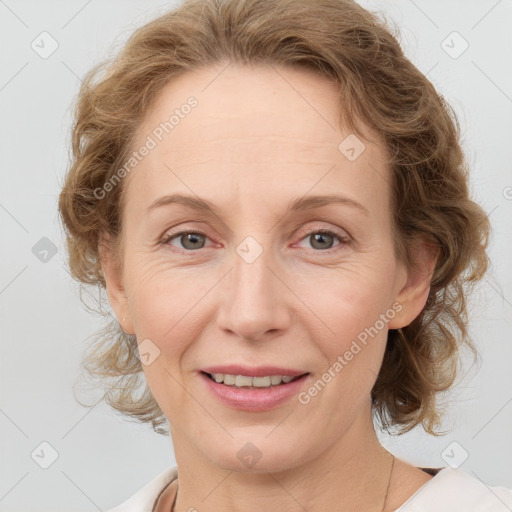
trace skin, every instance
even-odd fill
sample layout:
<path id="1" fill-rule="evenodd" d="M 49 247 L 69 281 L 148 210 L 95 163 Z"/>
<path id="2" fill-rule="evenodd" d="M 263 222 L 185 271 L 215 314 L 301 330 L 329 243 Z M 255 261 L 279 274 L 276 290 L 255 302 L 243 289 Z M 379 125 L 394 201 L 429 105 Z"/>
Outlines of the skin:
<path id="1" fill-rule="evenodd" d="M 179 492 L 175 510 L 234 511 L 284 510 L 317 512 L 343 504 L 343 510 L 381 511 L 393 459 L 377 440 L 371 417 L 370 394 L 382 363 L 388 330 L 406 326 L 420 313 L 427 299 L 434 260 L 423 245 L 418 245 L 414 270 L 401 264 L 394 253 L 387 155 L 376 134 L 366 128 L 365 151 L 351 162 L 337 148 L 350 132 L 337 125 L 337 86 L 309 71 L 284 67 L 223 65 L 184 74 L 163 88 L 139 128 L 133 148 L 139 148 L 154 129 L 192 95 L 199 103 L 127 176 L 125 207 L 123 211 L 123 269 L 117 267 L 111 251 L 103 251 L 102 260 L 110 302 L 125 331 L 157 346 L 161 354 L 143 370 L 151 391 L 169 421 L 179 474 Z M 213 397 L 196 372 L 203 367 L 221 363 L 274 364 L 311 372 L 305 391 L 349 348 L 358 335 L 398 302 L 402 308 L 307 406 L 293 398 L 275 409 L 258 413 L 234 410 Z M 432 477 L 406 462 L 396 459 L 385 510 L 395 510 Z M 218 206 L 220 216 L 210 216 L 175 204 L 148 212 L 148 206 L 160 197 L 175 192 L 201 197 Z M 287 203 L 297 197 L 338 193 L 361 204 L 367 212 L 346 204 L 331 204 L 308 211 L 286 212 Z M 253 263 L 247 263 L 235 250 L 248 235 L 254 238 L 264 251 Z M 263 454 L 255 466 L 245 467 L 236 454 L 249 441 Z M 163 244 L 164 237 L 182 229 L 207 235 L 191 244 L 180 235 Z M 329 228 L 342 238 L 327 238 L 315 244 L 314 228 Z"/>

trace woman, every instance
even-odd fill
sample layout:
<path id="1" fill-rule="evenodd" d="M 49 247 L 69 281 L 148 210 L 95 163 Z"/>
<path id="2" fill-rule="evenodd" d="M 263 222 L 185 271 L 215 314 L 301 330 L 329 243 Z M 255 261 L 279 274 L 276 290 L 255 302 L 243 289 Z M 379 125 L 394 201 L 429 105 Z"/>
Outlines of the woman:
<path id="1" fill-rule="evenodd" d="M 105 331 L 86 359 L 90 372 L 119 379 L 106 395 L 109 405 L 166 433 L 160 426 L 168 421 L 177 463 L 112 511 L 185 511 L 338 510 L 375 512 L 504 510 L 512 505 L 512 490 L 488 486 L 457 468 L 418 468 L 384 450 L 374 432 L 374 416 L 385 429 L 397 428 L 401 434 L 419 425 L 435 436 L 441 420 L 435 398 L 453 384 L 460 349 L 476 350 L 467 334 L 465 299 L 469 286 L 485 275 L 489 222 L 484 212 L 468 195 L 467 171 L 455 116 L 427 79 L 405 58 L 396 40 L 376 17 L 350 0 L 192 0 L 138 30 L 100 78 L 96 68 L 87 76 L 80 94 L 73 131 L 74 160 L 61 193 L 59 208 L 67 232 L 71 271 L 79 281 L 104 286 L 121 329 Z M 144 395 L 135 397 L 142 371 L 147 385 Z"/>

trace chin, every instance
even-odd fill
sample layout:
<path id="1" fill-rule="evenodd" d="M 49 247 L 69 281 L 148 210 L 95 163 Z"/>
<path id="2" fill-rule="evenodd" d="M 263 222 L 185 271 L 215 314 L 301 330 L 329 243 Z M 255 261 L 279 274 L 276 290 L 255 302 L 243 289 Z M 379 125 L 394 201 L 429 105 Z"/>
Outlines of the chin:
<path id="1" fill-rule="evenodd" d="M 259 439 L 253 436 L 253 440 L 241 441 L 234 438 L 231 442 L 232 449 L 224 445 L 221 452 L 213 453 L 204 453 L 210 460 L 212 464 L 222 469 L 239 473 L 256 473 L 278 472 L 287 470 L 297 466 L 301 463 L 300 455 L 295 447 L 285 446 L 281 443 L 271 442 L 263 436 Z M 302 444 L 300 449 L 304 450 L 305 448 Z"/>

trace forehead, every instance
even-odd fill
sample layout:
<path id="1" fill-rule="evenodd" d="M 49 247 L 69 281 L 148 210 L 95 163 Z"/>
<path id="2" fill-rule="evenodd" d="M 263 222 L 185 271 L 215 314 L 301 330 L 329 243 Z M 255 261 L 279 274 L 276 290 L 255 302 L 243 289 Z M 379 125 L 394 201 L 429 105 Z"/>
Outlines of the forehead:
<path id="1" fill-rule="evenodd" d="M 150 203 L 168 186 L 203 195 L 213 193 L 212 184 L 217 185 L 216 195 L 229 184 L 231 190 L 224 190 L 224 200 L 235 199 L 232 194 L 271 190 L 283 193 L 284 184 L 291 196 L 304 195 L 308 188 L 315 187 L 316 194 L 341 188 L 362 196 L 369 202 L 380 197 L 387 182 L 385 164 L 386 153 L 377 135 L 362 125 L 363 133 L 376 142 L 357 137 L 339 126 L 339 86 L 325 77 L 306 69 L 277 66 L 224 65 L 186 73 L 168 83 L 157 96 L 136 134 L 134 150 L 151 140 L 151 149 L 127 178 L 135 182 L 127 195 L 144 195 Z"/>

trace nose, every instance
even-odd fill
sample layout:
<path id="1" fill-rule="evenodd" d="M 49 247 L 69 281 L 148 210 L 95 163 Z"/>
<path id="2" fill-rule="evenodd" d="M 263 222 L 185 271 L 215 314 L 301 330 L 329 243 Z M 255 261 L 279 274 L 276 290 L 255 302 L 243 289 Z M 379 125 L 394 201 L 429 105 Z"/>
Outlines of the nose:
<path id="1" fill-rule="evenodd" d="M 290 328 L 293 304 L 287 302 L 293 299 L 293 293 L 288 289 L 285 277 L 271 267 L 276 267 L 264 251 L 255 261 L 249 262 L 235 252 L 232 260 L 233 267 L 221 284 L 222 298 L 217 317 L 218 326 L 225 331 L 229 331 L 244 339 L 255 341 L 277 336 Z"/>

